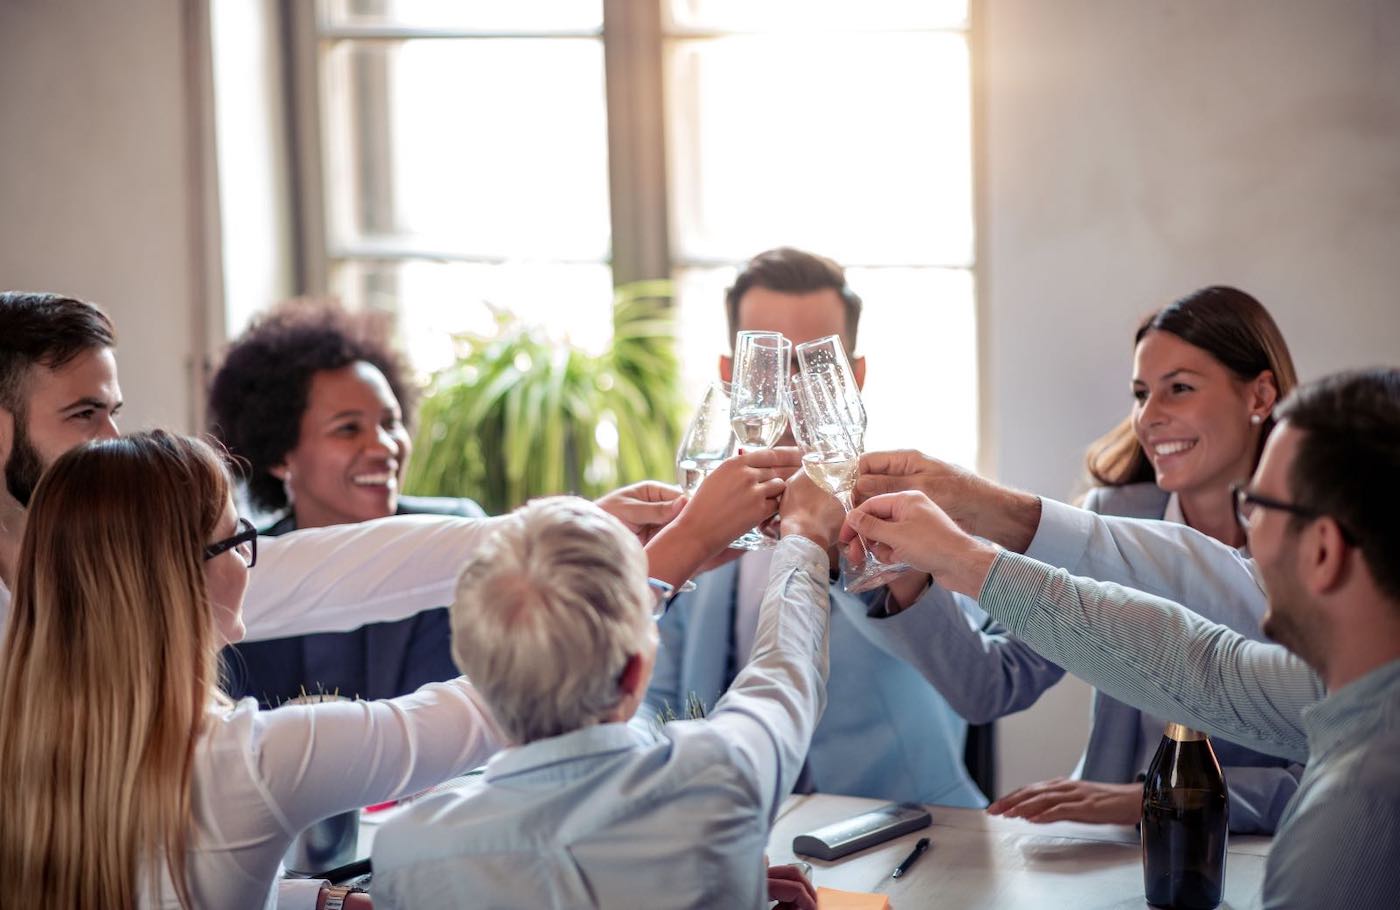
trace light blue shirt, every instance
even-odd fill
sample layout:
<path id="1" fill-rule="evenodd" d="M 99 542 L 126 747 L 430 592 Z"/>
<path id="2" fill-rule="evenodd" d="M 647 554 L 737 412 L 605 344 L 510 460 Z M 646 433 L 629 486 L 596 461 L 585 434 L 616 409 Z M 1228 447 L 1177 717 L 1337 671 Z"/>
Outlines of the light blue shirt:
<path id="1" fill-rule="evenodd" d="M 1160 715 L 1178 717 L 1191 726 L 1308 763 L 1295 794 L 1287 805 L 1267 862 L 1262 898 L 1266 910 L 1393 906 L 1400 883 L 1394 864 L 1400 853 L 1400 660 L 1392 661 L 1329 695 L 1314 671 L 1279 645 L 1251 641 L 1170 601 L 1117 585 L 1075 577 L 1025 556 L 1001 553 L 985 581 L 978 600 L 988 612 L 1060 664 L 1112 696 Z M 1225 581 L 1218 593 L 1228 597 L 1230 576 L 1202 574 L 1194 586 L 1209 587 L 1213 578 Z M 1105 550 L 1095 558 L 1113 560 Z"/>
<path id="2" fill-rule="evenodd" d="M 1041 530 L 1028 553 L 1077 574 L 1119 581 L 1199 606 L 1201 614 L 1256 639 L 1262 638 L 1260 619 L 1267 605 L 1248 561 L 1233 549 L 1181 525 L 1167 522 L 1108 519 L 1050 500 L 1043 500 Z M 942 692 L 952 706 L 971 722 L 984 723 L 1028 707 L 1064 676 L 1061 667 L 992 622 L 980 628 L 968 624 L 966 615 L 985 617 L 975 601 L 933 585 L 913 606 L 893 616 L 864 615 L 859 605 L 838 602 L 845 621 L 858 623 L 865 633 L 916 668 Z M 1214 744 L 1230 788 L 1230 829 L 1238 833 L 1274 833 L 1302 774 L 1302 766 L 1219 738 Z M 1076 774 L 1090 780 L 1124 784 L 1146 769 L 1141 742 L 1146 735 L 1148 761 L 1161 739 L 1164 720 L 1096 692 L 1089 741 Z M 1161 514 L 1166 496 L 1154 485 L 1113 489 L 1114 497 L 1091 495 L 1090 500 L 1117 499 L 1116 505 Z M 1210 569 L 1214 580 L 1228 590 L 1227 596 L 1208 593 L 1198 580 L 1197 566 Z"/>
<path id="3" fill-rule="evenodd" d="M 484 778 L 470 789 L 426 797 L 384 827 L 375 840 L 373 896 L 377 908 L 684 908 L 699 907 L 756 908 L 767 905 L 764 851 L 776 809 L 791 790 L 825 700 L 828 616 L 826 552 L 803 537 L 786 537 L 775 552 L 771 579 L 762 604 L 752 660 L 705 720 L 670 722 L 657 736 L 641 724 L 603 724 L 501 751 L 489 762 Z"/>
<path id="4" fill-rule="evenodd" d="M 866 607 L 862 598 L 844 591 L 840 581 L 831 584 L 830 671 L 828 686 L 833 694 L 814 732 L 799 790 L 981 809 L 987 802 L 969 776 L 963 758 L 967 725 L 931 683 L 860 629 Z M 743 665 L 738 624 L 745 621 L 737 604 L 740 560 L 700 576 L 696 592 L 678 596 L 659 625 L 660 641 L 655 671 L 641 716 L 655 716 L 665 705 L 682 714 L 692 694 L 708 706 L 715 704 Z M 964 631 L 974 634 L 964 620 Z"/>

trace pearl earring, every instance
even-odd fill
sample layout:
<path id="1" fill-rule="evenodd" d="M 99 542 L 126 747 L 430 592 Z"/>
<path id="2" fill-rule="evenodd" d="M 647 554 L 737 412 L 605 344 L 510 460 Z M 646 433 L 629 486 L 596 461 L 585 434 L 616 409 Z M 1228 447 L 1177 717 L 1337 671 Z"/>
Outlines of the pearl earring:
<path id="1" fill-rule="evenodd" d="M 1252 425 L 1258 425 L 1262 424 L 1263 416 L 1257 413 L 1250 416 L 1249 420 Z"/>

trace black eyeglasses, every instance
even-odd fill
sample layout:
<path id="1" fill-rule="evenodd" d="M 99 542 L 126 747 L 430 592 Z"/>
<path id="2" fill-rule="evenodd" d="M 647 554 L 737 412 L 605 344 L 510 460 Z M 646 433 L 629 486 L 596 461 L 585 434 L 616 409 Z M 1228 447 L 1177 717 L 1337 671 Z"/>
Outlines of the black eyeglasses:
<path id="1" fill-rule="evenodd" d="M 1323 517 L 1323 513 L 1314 509 L 1260 495 L 1250 491 L 1243 482 L 1233 484 L 1230 489 L 1235 508 L 1237 520 L 1242 527 L 1247 526 L 1252 516 L 1257 508 L 1271 509 L 1288 513 L 1309 520 L 1314 520 Z M 1356 539 L 1339 520 L 1337 524 L 1345 540 L 1353 545 Z"/>
<path id="2" fill-rule="evenodd" d="M 236 549 L 249 569 L 256 564 L 258 530 L 248 519 L 240 517 L 237 524 L 238 530 L 234 535 L 209 545 L 205 548 L 204 555 L 205 561 L 214 558 L 232 549 Z"/>

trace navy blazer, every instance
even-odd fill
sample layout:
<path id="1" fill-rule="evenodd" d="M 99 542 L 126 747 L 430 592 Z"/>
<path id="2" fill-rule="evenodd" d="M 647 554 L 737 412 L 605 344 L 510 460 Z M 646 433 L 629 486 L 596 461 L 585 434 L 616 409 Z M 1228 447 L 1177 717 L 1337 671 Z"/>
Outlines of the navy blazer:
<path id="1" fill-rule="evenodd" d="M 971 779 L 962 760 L 967 726 L 938 691 L 911 666 L 874 644 L 842 610 L 832 609 L 830 622 L 828 700 L 812 739 L 798 790 L 965 807 L 984 807 L 987 802 Z M 739 561 L 734 561 L 696 578 L 697 591 L 676 596 L 659 625 L 660 642 L 652 681 L 639 717 L 654 717 L 666 704 L 684 717 L 686 701 L 693 692 L 709 709 L 730 686 L 747 656 L 737 657 L 734 631 Z M 860 599 L 844 591 L 839 580 L 830 587 L 832 601 Z"/>
<path id="2" fill-rule="evenodd" d="M 302 693 L 332 692 L 367 699 L 389 698 L 412 692 L 424 684 L 451 679 L 460 675 L 451 656 L 451 627 L 446 607 L 426 610 L 402 620 L 370 624 L 348 632 L 322 633 L 238 644 L 225 648 L 222 655 L 227 692 L 237 698 L 254 696 L 264 708 L 274 707 Z M 415 497 L 399 497 L 397 514 L 435 514 L 465 517 L 486 517 L 483 509 L 470 499 Z M 296 530 L 294 516 L 288 515 L 262 533 L 267 536 L 276 536 Z"/>

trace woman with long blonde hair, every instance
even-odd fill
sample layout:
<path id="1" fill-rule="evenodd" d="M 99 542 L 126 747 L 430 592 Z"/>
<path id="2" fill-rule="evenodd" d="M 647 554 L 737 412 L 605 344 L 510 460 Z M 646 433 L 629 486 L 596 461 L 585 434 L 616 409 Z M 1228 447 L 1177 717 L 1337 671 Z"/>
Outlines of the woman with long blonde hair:
<path id="1" fill-rule="evenodd" d="M 158 431 L 84 445 L 57 459 L 35 491 L 21 551 L 8 630 L 0 657 L 0 894 L 24 907 L 272 907 L 280 859 L 295 834 L 321 817 L 416 791 L 481 764 L 500 743 L 494 725 L 465 680 L 431 685 L 395 701 L 317 705 L 260 713 L 251 699 L 234 705 L 216 687 L 216 653 L 221 646 L 242 637 L 241 606 L 257 535 L 234 511 L 227 472 L 214 452 L 202 442 Z"/>

